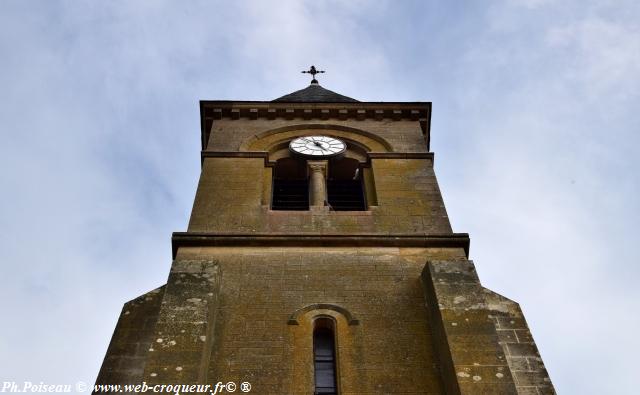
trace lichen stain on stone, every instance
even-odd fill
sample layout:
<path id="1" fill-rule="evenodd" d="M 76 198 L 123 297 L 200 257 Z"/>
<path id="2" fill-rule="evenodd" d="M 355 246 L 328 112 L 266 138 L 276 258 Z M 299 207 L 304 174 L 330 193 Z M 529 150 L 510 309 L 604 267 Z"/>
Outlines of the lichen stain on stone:
<path id="1" fill-rule="evenodd" d="M 472 379 L 477 382 L 477 381 L 481 381 L 482 380 L 481 376 L 476 376 L 478 375 L 474 376 L 473 375 Z"/>
<path id="2" fill-rule="evenodd" d="M 489 303 L 487 306 L 490 310 L 498 312 L 507 313 L 509 312 L 509 308 L 505 304 L 499 303 Z"/>
<path id="3" fill-rule="evenodd" d="M 453 301 L 454 304 L 458 304 L 463 302 L 467 300 L 467 298 L 463 296 L 456 296 Z"/>
<path id="4" fill-rule="evenodd" d="M 500 379 L 502 379 L 504 376 L 504 374 L 500 373 L 496 373 L 496 377 Z"/>
<path id="5" fill-rule="evenodd" d="M 466 378 L 470 377 L 470 374 L 469 374 L 465 372 L 458 372 L 457 375 L 459 377 Z"/>

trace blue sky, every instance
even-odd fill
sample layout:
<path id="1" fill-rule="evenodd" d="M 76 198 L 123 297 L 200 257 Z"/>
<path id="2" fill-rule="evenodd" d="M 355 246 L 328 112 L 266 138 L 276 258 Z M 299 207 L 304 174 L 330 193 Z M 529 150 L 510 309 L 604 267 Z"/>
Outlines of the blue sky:
<path id="1" fill-rule="evenodd" d="M 640 327 L 637 247 L 640 206 L 638 197 L 640 101 L 640 4 L 636 1 L 511 0 L 478 2 L 422 1 L 197 2 L 141 1 L 133 2 L 9 1 L 0 2 L 0 189 L 0 214 L 3 285 L 0 289 L 0 306 L 5 315 L 0 331 L 0 381 L 94 382 L 123 302 L 164 283 L 171 263 L 170 233 L 185 230 L 199 173 L 199 99 L 269 100 L 306 86 L 308 78 L 299 72 L 312 64 L 328 71 L 320 79 L 322 86 L 363 101 L 433 101 L 432 148 L 436 155 L 436 170 L 454 231 L 471 233 L 471 253 L 484 285 L 521 303 L 555 386 L 561 394 L 633 394 Z"/>

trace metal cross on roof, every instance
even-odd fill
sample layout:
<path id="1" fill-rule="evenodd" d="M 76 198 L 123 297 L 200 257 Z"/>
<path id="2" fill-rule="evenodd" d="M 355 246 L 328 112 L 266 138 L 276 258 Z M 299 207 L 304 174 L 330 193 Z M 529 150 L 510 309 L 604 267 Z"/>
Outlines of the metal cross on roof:
<path id="1" fill-rule="evenodd" d="M 323 70 L 317 70 L 313 64 L 308 71 L 302 71 L 302 73 L 306 73 L 311 74 L 313 78 L 312 79 L 311 83 L 316 83 L 317 85 L 318 81 L 315 79 L 315 75 L 319 73 L 325 73 L 325 71 Z"/>

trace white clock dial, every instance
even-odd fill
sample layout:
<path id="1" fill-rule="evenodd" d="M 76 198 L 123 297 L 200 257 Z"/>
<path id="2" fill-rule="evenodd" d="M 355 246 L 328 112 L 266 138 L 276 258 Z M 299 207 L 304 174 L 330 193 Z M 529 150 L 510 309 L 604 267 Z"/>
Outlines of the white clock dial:
<path id="1" fill-rule="evenodd" d="M 341 154 L 346 151 L 346 146 L 344 142 L 335 138 L 326 136 L 306 136 L 293 139 L 289 146 L 290 150 L 294 153 L 309 158 L 322 158 L 333 157 Z"/>

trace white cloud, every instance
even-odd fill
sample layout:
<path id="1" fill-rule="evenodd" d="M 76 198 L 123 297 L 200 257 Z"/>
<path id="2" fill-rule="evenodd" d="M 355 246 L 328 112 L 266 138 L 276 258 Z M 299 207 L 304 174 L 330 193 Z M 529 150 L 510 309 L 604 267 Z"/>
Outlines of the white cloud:
<path id="1" fill-rule="evenodd" d="M 623 100 L 637 98 L 640 85 L 640 33 L 640 27 L 637 23 L 621 24 L 598 17 L 591 17 L 585 20 L 575 21 L 565 26 L 551 27 L 546 34 L 548 43 L 554 48 L 567 51 L 566 55 L 572 58 L 566 73 L 565 78 L 584 87 L 584 92 L 590 99 L 595 101 L 605 95 L 609 101 L 614 97 L 618 97 Z"/>

